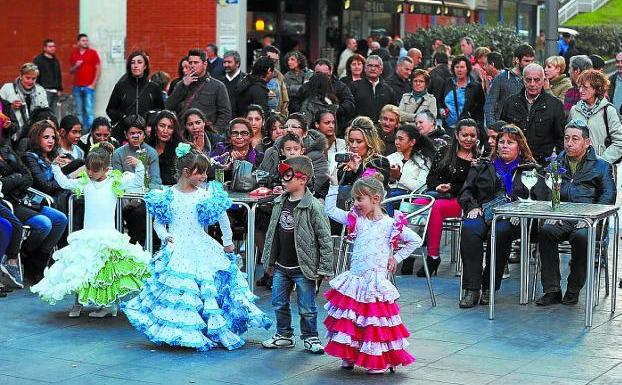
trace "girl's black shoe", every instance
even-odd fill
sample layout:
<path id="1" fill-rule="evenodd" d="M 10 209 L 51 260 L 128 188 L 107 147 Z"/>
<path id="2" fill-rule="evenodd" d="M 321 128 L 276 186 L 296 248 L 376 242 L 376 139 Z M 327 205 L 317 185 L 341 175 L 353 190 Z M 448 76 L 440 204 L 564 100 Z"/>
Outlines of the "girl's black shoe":
<path id="1" fill-rule="evenodd" d="M 439 266 L 441 262 L 441 260 L 440 256 L 436 258 L 433 258 L 428 256 L 427 258 L 426 256 L 426 261 L 429 270 L 430 276 L 437 275 L 437 271 Z M 416 275 L 419 277 L 425 277 L 425 270 L 423 266 L 418 270 L 418 271 Z"/>

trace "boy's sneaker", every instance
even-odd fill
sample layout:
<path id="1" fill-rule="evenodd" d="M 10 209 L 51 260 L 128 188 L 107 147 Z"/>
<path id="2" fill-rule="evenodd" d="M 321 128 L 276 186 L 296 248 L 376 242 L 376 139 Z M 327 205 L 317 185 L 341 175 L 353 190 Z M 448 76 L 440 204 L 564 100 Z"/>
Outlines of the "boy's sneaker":
<path id="1" fill-rule="evenodd" d="M 17 287 L 22 288 L 24 287 L 23 282 L 23 278 L 19 266 L 13 266 L 8 263 L 8 259 L 5 254 L 0 261 L 0 270 L 7 275 L 10 279 Z"/>
<path id="2" fill-rule="evenodd" d="M 303 339 L 304 346 L 305 350 L 306 350 L 314 354 L 324 354 L 324 348 L 319 338 L 314 336 L 315 337 L 310 337 Z"/>
<path id="3" fill-rule="evenodd" d="M 295 340 L 291 337 L 287 337 L 283 336 L 276 334 L 269 339 L 262 342 L 262 346 L 265 348 L 271 349 L 286 348 L 290 348 L 295 346 Z"/>

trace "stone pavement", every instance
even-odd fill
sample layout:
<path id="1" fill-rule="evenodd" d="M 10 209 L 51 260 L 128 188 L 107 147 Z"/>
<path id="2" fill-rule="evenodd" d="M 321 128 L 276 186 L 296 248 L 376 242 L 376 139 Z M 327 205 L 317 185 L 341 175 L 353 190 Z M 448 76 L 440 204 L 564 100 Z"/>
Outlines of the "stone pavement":
<path id="1" fill-rule="evenodd" d="M 316 356 L 303 352 L 301 344 L 292 349 L 276 351 L 262 349 L 258 342 L 271 336 L 274 331 L 255 330 L 247 334 L 248 343 L 241 349 L 229 352 L 221 349 L 200 353 L 193 350 L 155 346 L 129 325 L 124 316 L 94 320 L 84 316 L 78 319 L 66 318 L 72 298 L 50 307 L 26 290 L 17 291 L 0 300 L 0 385 L 29 385 L 50 383 L 70 385 L 187 384 L 296 384 L 423 384 L 430 385 L 453 384 L 535 384 L 622 384 L 622 318 L 609 312 L 609 299 L 602 299 L 595 313 L 593 329 L 584 329 L 583 295 L 579 305 L 574 307 L 560 305 L 548 308 L 518 305 L 518 265 L 512 265 L 512 278 L 505 280 L 497 299 L 497 318 L 493 322 L 487 319 L 487 306 L 462 311 L 457 307 L 458 279 L 451 274 L 450 267 L 445 261 L 437 277 L 432 278 L 439 306 L 431 308 L 424 279 L 412 277 L 397 277 L 397 284 L 401 293 L 402 317 L 412 334 L 410 349 L 417 358 L 417 362 L 392 374 L 368 376 L 360 368 L 350 372 L 340 370 L 338 360 L 328 356 Z M 272 316 L 268 292 L 259 287 L 260 306 Z M 321 309 L 320 322 L 326 313 Z M 567 259 L 563 259 L 562 266 L 567 266 Z"/>

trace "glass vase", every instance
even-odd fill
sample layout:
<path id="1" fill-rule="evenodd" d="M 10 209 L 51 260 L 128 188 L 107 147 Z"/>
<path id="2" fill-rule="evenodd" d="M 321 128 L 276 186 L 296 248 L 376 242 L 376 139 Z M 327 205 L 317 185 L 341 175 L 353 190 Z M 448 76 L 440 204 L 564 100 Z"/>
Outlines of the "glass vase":
<path id="1" fill-rule="evenodd" d="M 560 206 L 560 197 L 561 183 L 559 182 L 554 182 L 552 186 L 551 205 L 553 210 L 559 210 Z"/>

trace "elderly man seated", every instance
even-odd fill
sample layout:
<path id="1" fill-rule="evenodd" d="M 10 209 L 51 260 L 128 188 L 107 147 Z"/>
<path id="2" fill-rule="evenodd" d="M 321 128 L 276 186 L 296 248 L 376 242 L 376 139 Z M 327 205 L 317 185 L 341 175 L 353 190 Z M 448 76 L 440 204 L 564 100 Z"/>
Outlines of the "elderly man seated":
<path id="1" fill-rule="evenodd" d="M 537 305 L 547 306 L 559 303 L 570 305 L 577 304 L 579 295 L 586 278 L 586 267 L 588 231 L 584 222 L 547 220 L 539 233 L 539 244 L 541 256 L 541 280 L 543 288 L 545 294 L 536 301 Z M 614 182 L 611 164 L 597 156 L 594 149 L 591 145 L 588 128 L 584 122 L 572 121 L 565 127 L 564 144 L 564 151 L 559 156 L 561 166 L 567 170 L 562 176 L 561 193 L 561 201 L 581 203 L 606 204 L 610 205 L 615 203 L 616 195 L 616 187 Z M 562 299 L 560 280 L 560 265 L 558 243 L 569 240 L 571 247 L 571 261 L 566 292 Z"/>

